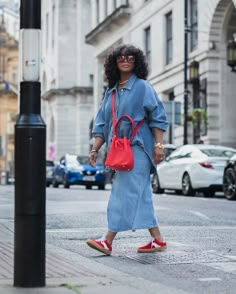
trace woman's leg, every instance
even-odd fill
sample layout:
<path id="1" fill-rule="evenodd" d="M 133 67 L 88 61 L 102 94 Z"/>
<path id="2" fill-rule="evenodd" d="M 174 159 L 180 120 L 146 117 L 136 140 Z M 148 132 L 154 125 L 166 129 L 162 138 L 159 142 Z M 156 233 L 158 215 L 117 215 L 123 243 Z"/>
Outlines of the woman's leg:
<path id="1" fill-rule="evenodd" d="M 160 232 L 158 225 L 157 227 L 150 228 L 149 231 L 151 235 L 154 239 L 153 239 L 147 244 L 138 248 L 137 251 L 139 253 L 150 253 L 154 252 L 161 251 L 165 250 L 167 248 L 167 244 L 163 239 Z"/>
<path id="2" fill-rule="evenodd" d="M 149 231 L 151 235 L 151 236 L 160 241 L 163 241 L 163 239 L 159 229 L 159 227 L 153 227 L 155 228 L 150 228 Z"/>
<path id="3" fill-rule="evenodd" d="M 112 244 L 113 240 L 115 237 L 117 233 L 118 232 L 113 232 L 109 230 L 108 230 L 106 234 L 106 235 L 99 239 L 93 240 L 95 239 L 88 239 L 86 243 L 87 243 L 87 245 L 94 249 L 95 249 L 107 255 L 110 255 L 112 252 Z"/>
<path id="4" fill-rule="evenodd" d="M 112 245 L 113 240 L 115 237 L 117 233 L 118 232 L 113 232 L 109 230 L 108 230 L 107 234 L 105 236 L 106 239 L 109 243 L 110 244 Z"/>

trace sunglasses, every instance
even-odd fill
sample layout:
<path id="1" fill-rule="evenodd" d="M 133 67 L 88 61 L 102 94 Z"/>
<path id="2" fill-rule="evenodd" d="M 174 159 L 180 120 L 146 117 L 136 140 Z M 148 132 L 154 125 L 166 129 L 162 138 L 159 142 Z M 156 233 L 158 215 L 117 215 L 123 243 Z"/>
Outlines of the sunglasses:
<path id="1" fill-rule="evenodd" d="M 120 55 L 122 56 L 117 56 L 116 60 L 118 64 L 119 63 L 123 63 L 125 62 L 130 63 L 134 63 L 135 61 L 135 56 L 133 55 L 124 56 L 126 55 Z"/>

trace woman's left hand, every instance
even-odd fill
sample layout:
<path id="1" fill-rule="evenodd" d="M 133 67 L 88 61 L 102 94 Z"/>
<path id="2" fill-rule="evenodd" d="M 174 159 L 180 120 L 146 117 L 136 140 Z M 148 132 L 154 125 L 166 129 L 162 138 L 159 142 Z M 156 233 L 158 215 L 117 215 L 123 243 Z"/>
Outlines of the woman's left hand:
<path id="1" fill-rule="evenodd" d="M 153 151 L 153 160 L 155 164 L 158 164 L 164 160 L 164 150 L 160 148 L 154 148 Z"/>

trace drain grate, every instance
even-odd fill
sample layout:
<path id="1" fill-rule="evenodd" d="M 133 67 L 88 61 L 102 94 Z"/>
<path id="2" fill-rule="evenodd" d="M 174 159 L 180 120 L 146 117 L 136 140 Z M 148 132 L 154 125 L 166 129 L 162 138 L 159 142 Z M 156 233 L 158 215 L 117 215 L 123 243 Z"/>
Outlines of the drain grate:
<path id="1" fill-rule="evenodd" d="M 224 262 L 236 262 L 236 260 L 231 259 L 222 255 L 217 254 L 210 252 L 174 252 L 170 253 L 166 252 L 166 253 L 147 254 L 137 255 L 128 255 L 125 257 L 136 261 L 143 264 L 157 264 L 161 263 L 168 264 L 186 264 L 203 263 Z"/>

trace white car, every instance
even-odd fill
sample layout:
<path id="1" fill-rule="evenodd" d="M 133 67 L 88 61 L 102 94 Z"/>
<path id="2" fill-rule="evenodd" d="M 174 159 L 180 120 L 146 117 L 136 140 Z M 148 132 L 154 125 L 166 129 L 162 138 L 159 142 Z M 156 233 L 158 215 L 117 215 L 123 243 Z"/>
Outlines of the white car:
<path id="1" fill-rule="evenodd" d="M 223 183 L 223 175 L 226 162 L 232 155 L 236 154 L 236 149 L 228 147 L 215 145 L 194 144 L 184 145 L 178 148 L 169 155 L 161 164 L 157 165 L 156 174 L 153 175 L 152 180 L 153 193 L 163 193 L 164 189 L 173 190 L 184 195 L 194 196 L 196 191 L 202 191 L 206 197 L 213 196 L 216 191 L 222 191 Z"/>

